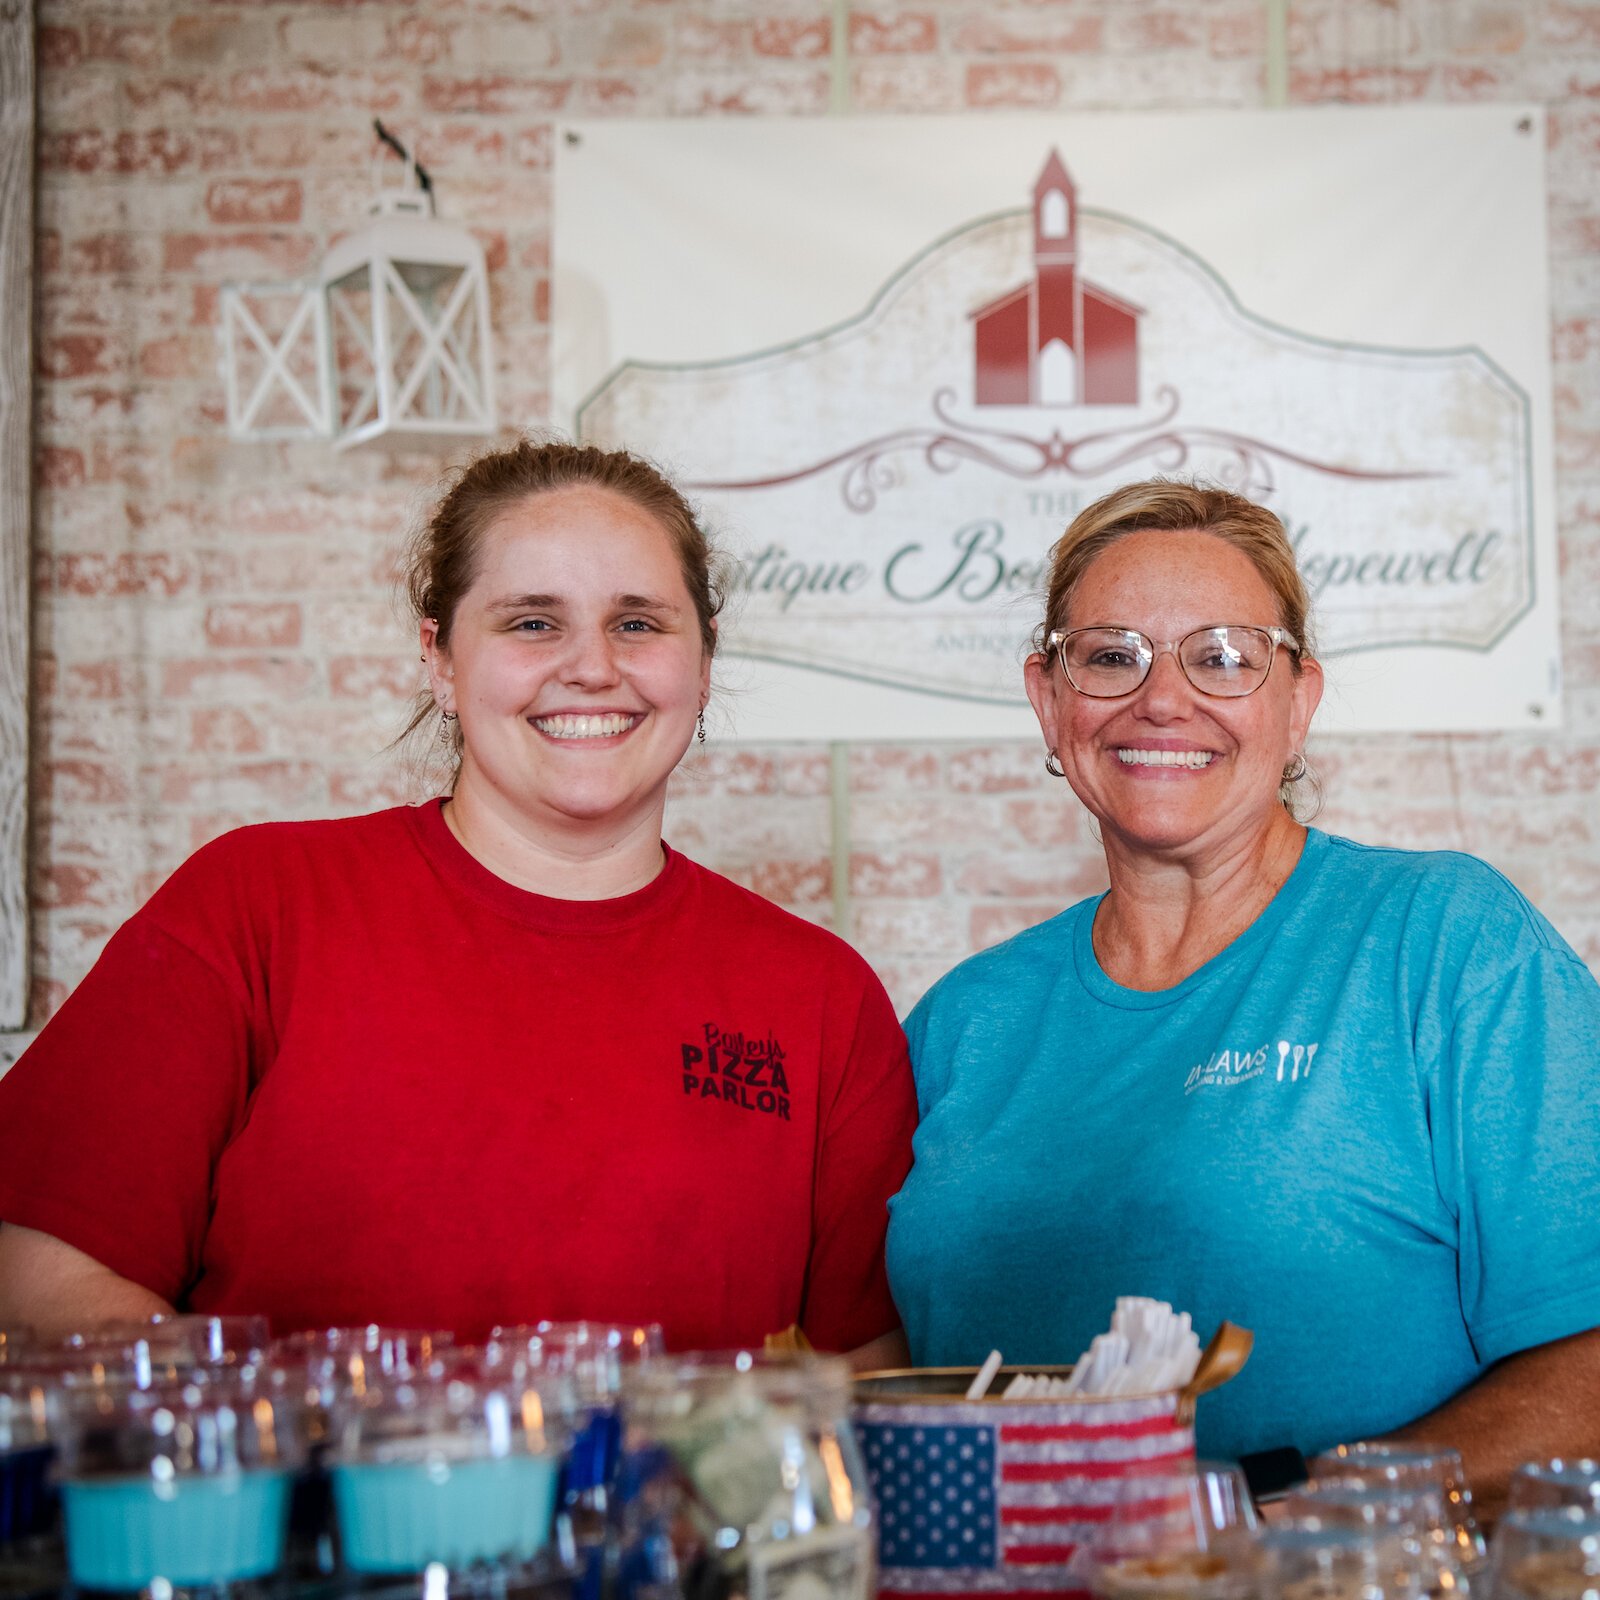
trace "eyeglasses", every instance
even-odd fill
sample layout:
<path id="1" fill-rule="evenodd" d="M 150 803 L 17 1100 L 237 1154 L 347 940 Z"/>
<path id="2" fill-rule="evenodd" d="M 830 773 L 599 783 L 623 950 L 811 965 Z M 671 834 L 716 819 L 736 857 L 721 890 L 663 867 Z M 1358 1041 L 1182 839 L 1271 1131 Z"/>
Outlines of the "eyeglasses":
<path id="1" fill-rule="evenodd" d="M 1133 693 L 1145 682 L 1158 655 L 1171 650 L 1190 685 L 1204 694 L 1225 699 L 1249 696 L 1267 680 L 1278 646 L 1297 653 L 1302 646 L 1284 629 L 1234 625 L 1210 625 L 1158 646 L 1139 630 L 1119 627 L 1097 627 L 1051 632 L 1045 644 L 1057 656 L 1070 685 L 1079 693 L 1092 698 L 1115 698 Z"/>

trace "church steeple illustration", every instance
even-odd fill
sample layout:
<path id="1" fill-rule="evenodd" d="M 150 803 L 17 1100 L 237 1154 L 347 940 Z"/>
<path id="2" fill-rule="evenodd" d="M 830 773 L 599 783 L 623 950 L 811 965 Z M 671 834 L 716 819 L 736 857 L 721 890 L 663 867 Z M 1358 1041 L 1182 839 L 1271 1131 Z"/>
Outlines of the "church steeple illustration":
<path id="1" fill-rule="evenodd" d="M 1078 211 L 1076 187 L 1058 152 L 1052 149 L 1033 187 L 1032 226 L 1035 273 L 1031 281 L 974 311 L 975 400 L 978 405 L 1025 405 L 1136 404 L 1138 400 L 1138 321 L 1143 309 L 1082 280 L 1078 263 Z"/>
<path id="2" fill-rule="evenodd" d="M 1034 186 L 1034 252 L 1036 263 L 1075 261 L 1077 249 L 1076 233 L 1077 219 L 1076 189 L 1058 153 L 1053 149 Z"/>

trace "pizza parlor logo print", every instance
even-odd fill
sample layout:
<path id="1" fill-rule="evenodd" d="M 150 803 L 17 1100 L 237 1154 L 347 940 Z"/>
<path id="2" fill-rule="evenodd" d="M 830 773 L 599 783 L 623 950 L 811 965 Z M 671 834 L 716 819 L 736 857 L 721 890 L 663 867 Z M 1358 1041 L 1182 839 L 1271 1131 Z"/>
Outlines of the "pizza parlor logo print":
<path id="1" fill-rule="evenodd" d="M 1278 1083 L 1298 1083 L 1309 1080 L 1320 1044 L 1278 1039 L 1274 1045 L 1264 1044 L 1252 1050 L 1220 1049 L 1190 1070 L 1184 1084 L 1185 1096 L 1203 1088 L 1227 1088 L 1236 1087 L 1271 1073 L 1275 1062 L 1274 1081 Z"/>
<path id="2" fill-rule="evenodd" d="M 1249 310 L 1219 272 L 1186 245 L 1136 217 L 1086 203 L 1059 151 L 1048 148 L 1007 208 L 956 224 L 896 270 L 857 315 L 778 347 L 696 363 L 622 362 L 577 408 L 584 440 L 621 441 L 681 464 L 684 481 L 727 534 L 740 606 L 723 642 L 731 655 L 974 702 L 1023 705 L 1016 661 L 1027 631 L 1026 596 L 1040 587 L 1047 549 L 1079 508 L 1116 485 L 1154 474 L 1197 475 L 1244 493 L 1284 515 L 1331 654 L 1404 643 L 1490 649 L 1533 603 L 1532 482 L 1529 396 L 1481 349 L 1408 350 L 1327 338 L 1271 323 Z"/>
<path id="3" fill-rule="evenodd" d="M 774 1036 L 759 1037 L 722 1029 L 709 1022 L 704 1024 L 700 1039 L 681 1045 L 682 1092 L 700 1100 L 720 1100 L 723 1104 L 786 1121 L 790 1118 L 790 1089 L 784 1066 L 785 1052 Z"/>

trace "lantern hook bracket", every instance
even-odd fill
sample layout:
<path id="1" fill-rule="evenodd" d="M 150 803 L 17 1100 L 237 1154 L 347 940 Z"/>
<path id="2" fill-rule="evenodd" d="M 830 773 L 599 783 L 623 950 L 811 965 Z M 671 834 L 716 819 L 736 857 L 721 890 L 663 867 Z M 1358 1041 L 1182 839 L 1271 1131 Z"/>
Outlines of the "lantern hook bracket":
<path id="1" fill-rule="evenodd" d="M 386 128 L 381 119 L 374 117 L 373 122 L 374 130 L 380 142 L 395 152 L 414 174 L 419 188 L 432 199 L 433 195 L 433 182 L 427 169 L 417 162 L 405 145 L 391 132 Z"/>

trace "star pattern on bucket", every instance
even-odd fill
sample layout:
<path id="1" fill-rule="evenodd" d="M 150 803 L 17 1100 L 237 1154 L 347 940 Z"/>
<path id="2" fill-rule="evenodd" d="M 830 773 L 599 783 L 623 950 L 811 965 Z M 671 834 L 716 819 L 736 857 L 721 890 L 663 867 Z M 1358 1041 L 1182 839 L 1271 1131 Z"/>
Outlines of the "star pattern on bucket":
<path id="1" fill-rule="evenodd" d="M 991 1427 L 940 1427 L 886 1426 L 866 1430 L 864 1444 L 879 1500 L 882 1564 L 886 1567 L 950 1568 L 991 1565 L 995 1560 L 995 1444 Z"/>

